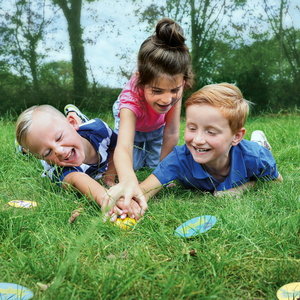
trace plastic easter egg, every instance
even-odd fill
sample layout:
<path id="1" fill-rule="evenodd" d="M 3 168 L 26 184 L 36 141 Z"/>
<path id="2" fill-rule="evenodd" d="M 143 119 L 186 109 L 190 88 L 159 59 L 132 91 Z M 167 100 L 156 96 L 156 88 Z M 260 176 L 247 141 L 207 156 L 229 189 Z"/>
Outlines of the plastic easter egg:
<path id="1" fill-rule="evenodd" d="M 18 284 L 2 282 L 0 284 L 0 299 L 20 300 L 27 300 L 32 298 L 34 293 L 27 288 Z"/>
<path id="2" fill-rule="evenodd" d="M 130 230 L 134 228 L 134 227 L 137 222 L 135 219 L 127 217 L 127 218 L 124 219 L 118 218 L 117 219 L 114 223 L 114 224 L 122 229 L 126 230 Z"/>
<path id="3" fill-rule="evenodd" d="M 21 200 L 11 200 L 13 201 L 9 201 L 8 204 L 9 205 L 13 207 L 20 208 L 32 208 L 37 206 L 37 203 L 35 201 Z"/>
<path id="4" fill-rule="evenodd" d="M 283 300 L 294 299 L 296 300 L 300 299 L 300 282 L 292 282 L 281 287 L 277 292 L 277 297 L 279 300 Z"/>
<path id="5" fill-rule="evenodd" d="M 214 216 L 207 215 L 203 216 L 200 216 L 187 221 L 178 227 L 175 231 L 175 235 L 182 237 L 188 238 L 193 237 L 199 234 L 203 233 L 207 231 L 213 227 L 217 221 L 216 217 Z"/>

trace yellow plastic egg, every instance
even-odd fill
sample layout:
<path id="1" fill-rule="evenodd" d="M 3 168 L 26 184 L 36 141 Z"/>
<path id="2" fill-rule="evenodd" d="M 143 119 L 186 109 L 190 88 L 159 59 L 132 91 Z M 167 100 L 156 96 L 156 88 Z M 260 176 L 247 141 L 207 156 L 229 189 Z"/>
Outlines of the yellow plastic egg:
<path id="1" fill-rule="evenodd" d="M 124 219 L 118 218 L 117 219 L 114 223 L 115 223 L 115 225 L 121 228 L 126 230 L 130 230 L 133 229 L 134 225 L 138 222 L 135 219 L 127 217 L 127 218 Z"/>

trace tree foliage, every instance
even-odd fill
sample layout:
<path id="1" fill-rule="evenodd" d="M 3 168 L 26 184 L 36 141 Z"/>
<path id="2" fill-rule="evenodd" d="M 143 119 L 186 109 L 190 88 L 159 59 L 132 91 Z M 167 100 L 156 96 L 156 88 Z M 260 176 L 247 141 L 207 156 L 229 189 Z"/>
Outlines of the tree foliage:
<path id="1" fill-rule="evenodd" d="M 284 19 L 288 14 L 289 10 L 290 1 L 286 0 L 280 0 L 279 4 L 278 6 L 272 5 L 266 0 L 264 0 L 264 9 L 266 13 L 268 22 L 279 45 L 280 52 L 281 58 L 281 62 L 283 61 L 282 56 L 286 56 L 285 57 L 290 66 L 291 71 L 295 79 L 300 79 L 300 47 L 299 49 L 300 41 L 299 31 L 293 26 L 285 27 L 283 23 Z M 296 9 L 299 11 L 299 5 Z M 282 70 L 283 68 L 282 64 L 280 70 Z"/>
<path id="2" fill-rule="evenodd" d="M 6 61 L 8 61 L 20 75 L 25 76 L 29 74 L 31 75 L 34 90 L 38 92 L 39 90 L 39 84 L 38 71 L 40 60 L 45 56 L 38 51 L 38 47 L 43 40 L 47 27 L 51 22 L 53 18 L 47 18 L 45 14 L 46 6 L 45 0 L 29 1 L 31 0 L 19 0 L 14 3 L 12 10 L 2 13 L 0 32 L 1 30 L 2 55 L 5 55 Z"/>

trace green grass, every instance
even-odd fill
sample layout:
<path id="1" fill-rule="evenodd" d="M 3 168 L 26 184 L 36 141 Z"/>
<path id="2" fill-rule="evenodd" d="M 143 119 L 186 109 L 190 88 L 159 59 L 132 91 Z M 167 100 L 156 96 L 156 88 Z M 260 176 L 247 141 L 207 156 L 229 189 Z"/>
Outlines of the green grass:
<path id="1" fill-rule="evenodd" d="M 269 183 L 258 183 L 256 187 L 239 198 L 217 198 L 197 191 L 185 190 L 179 186 L 163 190 L 150 203 L 149 210 L 133 231 L 125 231 L 101 221 L 101 214 L 98 207 L 74 192 L 60 189 L 41 176 L 40 163 L 34 159 L 17 155 L 14 151 L 14 141 L 13 122 L 0 120 L 0 234 L 1 250 L 0 255 L 1 281 L 21 284 L 34 291 L 35 299 L 245 299 L 276 299 L 276 292 L 282 285 L 300 280 L 300 145 L 299 114 L 257 117 L 247 120 L 248 139 L 252 130 L 259 129 L 264 130 L 273 148 L 273 152 L 284 180 L 283 184 Z M 182 239 L 175 236 L 173 230 L 186 220 L 205 214 L 215 215 L 218 220 L 215 226 L 209 231 L 192 239 Z M 19 209 L 8 206 L 7 202 L 14 199 L 33 200 L 38 202 L 38 207 L 31 209 Z M 71 212 L 80 206 L 85 210 L 73 224 L 68 223 Z M 39 290 L 38 282 L 52 285 L 45 291 Z M 149 172 L 139 172 L 140 179 L 144 178 Z M 197 255 L 191 255 L 190 250 L 195 250 Z"/>

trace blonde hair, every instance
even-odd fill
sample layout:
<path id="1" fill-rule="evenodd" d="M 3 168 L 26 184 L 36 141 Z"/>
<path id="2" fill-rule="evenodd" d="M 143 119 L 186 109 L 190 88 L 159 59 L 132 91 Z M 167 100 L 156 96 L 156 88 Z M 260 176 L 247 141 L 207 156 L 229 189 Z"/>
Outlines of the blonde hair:
<path id="1" fill-rule="evenodd" d="M 193 83 L 193 75 L 189 50 L 185 43 L 185 39 L 183 31 L 179 24 L 168 18 L 163 18 L 156 25 L 155 33 L 146 39 L 142 44 L 139 50 L 138 57 L 138 71 L 139 75 L 138 77 L 137 86 L 143 86 L 152 82 L 159 77 L 163 75 L 173 76 L 175 75 L 182 74 L 185 81 L 185 88 L 190 88 Z"/>
<path id="2" fill-rule="evenodd" d="M 243 96 L 239 88 L 232 84 L 226 83 L 221 83 L 219 84 L 213 84 L 207 85 L 203 87 L 199 90 L 195 92 L 189 97 L 185 103 L 186 108 L 192 105 L 196 105 L 207 104 L 212 106 L 218 108 L 224 117 L 229 121 L 229 125 L 232 131 L 235 132 L 244 126 L 246 120 L 249 113 L 249 107 L 251 102 L 243 98 Z"/>
<path id="3" fill-rule="evenodd" d="M 52 106 L 50 105 L 36 105 L 27 109 L 20 114 L 17 120 L 16 125 L 16 132 L 15 130 L 17 142 L 22 146 L 26 146 L 25 143 L 29 130 L 32 124 L 34 114 L 37 112 L 42 112 L 50 114 L 53 116 L 60 117 L 65 117 L 61 112 Z"/>

